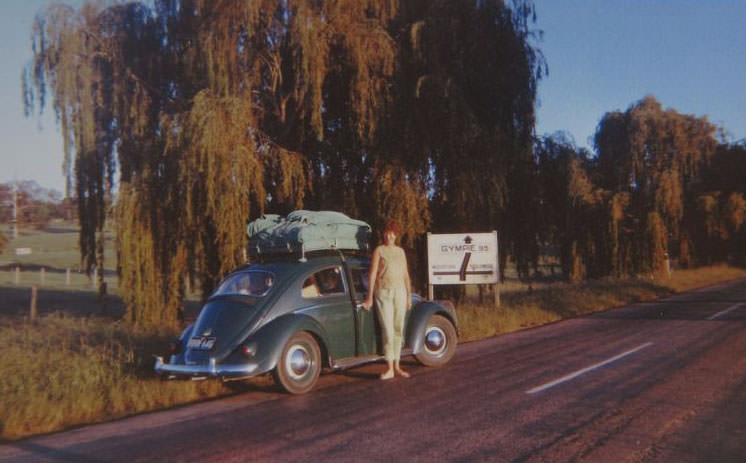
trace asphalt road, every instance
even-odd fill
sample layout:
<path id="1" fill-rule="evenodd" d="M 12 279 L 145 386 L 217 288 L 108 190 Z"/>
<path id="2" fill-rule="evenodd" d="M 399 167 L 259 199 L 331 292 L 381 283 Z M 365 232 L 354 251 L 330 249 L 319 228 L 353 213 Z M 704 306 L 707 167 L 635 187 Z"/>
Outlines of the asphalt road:
<path id="1" fill-rule="evenodd" d="M 293 397 L 270 390 L 252 390 L 230 398 L 131 418 L 0 446 L 0 462 L 125 462 L 368 461 L 391 463 L 403 461 L 506 462 L 746 462 L 746 279 L 648 303 L 642 303 L 500 337 L 461 345 L 450 365 L 438 370 L 408 364 L 413 378 L 382 382 L 374 379 L 384 365 L 372 365 L 342 373 L 323 376 L 317 389 L 304 396 Z"/>

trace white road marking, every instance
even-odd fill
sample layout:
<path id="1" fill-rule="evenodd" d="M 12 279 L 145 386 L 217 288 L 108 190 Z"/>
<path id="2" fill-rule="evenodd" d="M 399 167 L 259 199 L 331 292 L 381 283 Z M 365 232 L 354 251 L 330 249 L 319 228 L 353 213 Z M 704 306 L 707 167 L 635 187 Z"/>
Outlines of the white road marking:
<path id="1" fill-rule="evenodd" d="M 707 320 L 713 320 L 734 310 L 742 306 L 743 304 L 744 303 L 740 303 L 732 306 L 707 318 Z"/>
<path id="2" fill-rule="evenodd" d="M 576 371 L 560 378 L 526 391 L 527 394 L 532 394 L 540 392 L 553 387 L 557 385 L 571 380 L 579 376 L 609 364 L 643 349 L 653 345 L 653 342 L 648 342 L 625 352 L 596 364 L 590 366 Z"/>

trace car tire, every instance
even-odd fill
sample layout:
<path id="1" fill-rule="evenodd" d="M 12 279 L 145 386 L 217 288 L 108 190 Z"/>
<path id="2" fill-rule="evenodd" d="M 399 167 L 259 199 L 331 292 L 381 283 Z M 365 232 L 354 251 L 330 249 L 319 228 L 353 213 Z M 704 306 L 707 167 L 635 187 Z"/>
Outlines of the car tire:
<path id="1" fill-rule="evenodd" d="M 423 365 L 430 367 L 439 367 L 446 364 L 453 356 L 455 352 L 458 340 L 455 328 L 451 321 L 443 316 L 439 315 L 433 315 L 427 322 L 423 339 L 423 345 L 421 351 L 414 355 L 415 359 Z"/>
<path id="2" fill-rule="evenodd" d="M 276 367 L 273 371 L 274 380 L 279 386 L 289 393 L 294 394 L 303 394 L 311 390 L 319 377 L 321 369 L 321 356 L 318 343 L 310 333 L 302 331 L 294 334 L 287 342 L 282 350 L 282 354 Z"/>

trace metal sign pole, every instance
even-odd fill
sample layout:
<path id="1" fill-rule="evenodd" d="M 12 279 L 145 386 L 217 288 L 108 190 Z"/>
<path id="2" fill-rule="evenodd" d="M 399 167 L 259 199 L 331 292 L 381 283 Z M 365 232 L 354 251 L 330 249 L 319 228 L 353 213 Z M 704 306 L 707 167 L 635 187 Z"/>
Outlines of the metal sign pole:
<path id="1" fill-rule="evenodd" d="M 434 300 L 434 286 L 430 280 L 430 271 L 429 252 L 426 252 L 428 259 L 428 285 L 427 283 L 428 299 L 430 301 Z M 430 240 L 431 236 L 431 232 L 427 232 L 427 249 L 429 249 Z"/>
<path id="2" fill-rule="evenodd" d="M 494 286 L 494 303 L 496 307 L 500 307 L 501 303 L 500 294 L 500 287 L 499 289 L 500 281 L 500 270 L 499 249 L 498 236 L 497 231 L 492 231 L 495 236 L 496 250 L 496 255 L 497 255 L 495 271 L 497 277 L 496 280 L 497 280 Z"/>

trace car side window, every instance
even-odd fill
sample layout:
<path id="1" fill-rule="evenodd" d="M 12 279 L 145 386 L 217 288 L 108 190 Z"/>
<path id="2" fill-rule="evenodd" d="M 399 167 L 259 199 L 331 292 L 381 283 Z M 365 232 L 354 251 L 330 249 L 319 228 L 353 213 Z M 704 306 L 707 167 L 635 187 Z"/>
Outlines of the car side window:
<path id="1" fill-rule="evenodd" d="M 303 298 L 327 297 L 325 296 L 345 295 L 345 288 L 343 280 L 341 267 L 332 267 L 317 272 L 310 276 L 304 281 L 301 292 Z"/>
<path id="2" fill-rule="evenodd" d="M 368 290 L 369 278 L 369 272 L 367 268 L 352 268 L 352 276 L 354 289 L 357 296 L 360 299 L 364 298 L 367 294 Z"/>

